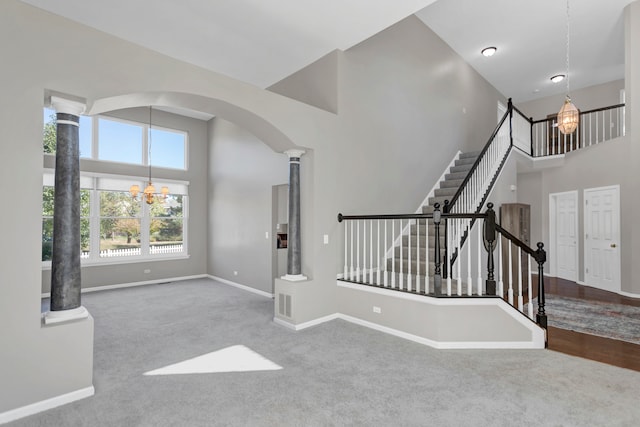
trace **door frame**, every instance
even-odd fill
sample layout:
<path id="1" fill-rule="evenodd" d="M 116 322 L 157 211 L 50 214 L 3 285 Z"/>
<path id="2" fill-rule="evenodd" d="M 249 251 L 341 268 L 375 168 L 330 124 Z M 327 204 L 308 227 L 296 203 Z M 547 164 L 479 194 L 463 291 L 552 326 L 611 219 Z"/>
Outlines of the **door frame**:
<path id="1" fill-rule="evenodd" d="M 605 289 L 592 283 L 587 283 L 587 263 L 588 255 L 585 241 L 585 249 L 583 255 L 583 270 L 584 284 L 611 292 L 617 293 L 621 293 L 621 250 L 622 248 L 620 242 L 622 236 L 621 227 L 620 194 L 620 184 L 607 186 L 597 187 L 583 189 L 583 207 L 584 211 L 583 222 L 583 237 L 586 236 L 587 231 L 586 227 L 587 221 L 587 199 L 586 195 L 589 191 L 616 190 L 616 196 L 617 204 L 616 208 L 617 212 L 618 233 L 617 240 L 618 241 L 617 246 L 618 248 L 614 268 L 616 272 L 617 283 L 615 283 L 615 289 Z"/>
<path id="2" fill-rule="evenodd" d="M 570 191 L 553 193 L 549 193 L 549 250 L 552 255 L 549 274 L 553 277 L 558 277 L 557 260 L 557 256 L 558 252 L 557 247 L 557 229 L 556 225 L 557 215 L 557 198 L 560 196 L 565 196 L 572 195 L 575 199 L 576 212 L 574 224 L 574 230 L 576 238 L 575 253 L 575 257 L 574 257 L 576 264 L 580 261 L 579 252 L 581 239 L 580 238 L 578 226 L 579 220 L 579 195 L 578 190 L 574 190 Z M 575 265 L 575 278 L 566 280 L 572 280 L 577 283 L 579 278 L 578 275 L 579 265 Z"/>

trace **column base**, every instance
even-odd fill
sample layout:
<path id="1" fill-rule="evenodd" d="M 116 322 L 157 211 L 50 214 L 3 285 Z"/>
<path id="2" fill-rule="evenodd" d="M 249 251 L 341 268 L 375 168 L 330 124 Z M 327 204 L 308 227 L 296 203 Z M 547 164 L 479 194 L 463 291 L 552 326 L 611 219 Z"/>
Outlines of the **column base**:
<path id="1" fill-rule="evenodd" d="M 286 275 L 281 277 L 282 280 L 293 281 L 291 282 L 300 281 L 305 281 L 309 279 L 305 276 L 301 274 L 296 275 L 292 275 L 286 274 Z"/>
<path id="2" fill-rule="evenodd" d="M 63 310 L 57 311 L 49 311 L 43 315 L 44 324 L 47 325 L 62 323 L 78 320 L 84 319 L 89 317 L 89 313 L 85 307 L 81 306 L 74 309 Z"/>

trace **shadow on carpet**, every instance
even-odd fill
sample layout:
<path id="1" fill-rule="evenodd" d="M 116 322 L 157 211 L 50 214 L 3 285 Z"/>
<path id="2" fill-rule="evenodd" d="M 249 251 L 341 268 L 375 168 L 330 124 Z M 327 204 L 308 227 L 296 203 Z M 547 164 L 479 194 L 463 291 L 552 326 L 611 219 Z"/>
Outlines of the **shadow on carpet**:
<path id="1" fill-rule="evenodd" d="M 545 310 L 548 317 L 549 326 L 628 342 L 640 345 L 640 307 L 595 301 L 590 301 L 548 294 L 546 298 Z M 535 310 L 537 310 L 537 298 L 533 300 Z"/>

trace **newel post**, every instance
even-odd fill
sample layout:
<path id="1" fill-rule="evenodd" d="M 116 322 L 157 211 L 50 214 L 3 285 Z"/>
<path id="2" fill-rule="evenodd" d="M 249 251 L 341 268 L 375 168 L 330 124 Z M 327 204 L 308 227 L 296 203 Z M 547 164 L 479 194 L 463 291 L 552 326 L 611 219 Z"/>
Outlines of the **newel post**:
<path id="1" fill-rule="evenodd" d="M 496 283 L 494 274 L 495 266 L 493 253 L 495 249 L 496 233 L 495 211 L 493 209 L 493 203 L 488 203 L 487 208 L 487 217 L 484 222 L 484 232 L 485 248 L 487 251 L 487 269 L 488 273 L 486 283 L 486 295 L 496 295 Z"/>
<path id="2" fill-rule="evenodd" d="M 545 311 L 545 301 L 544 278 L 544 268 L 543 266 L 546 261 L 546 251 L 542 248 L 544 248 L 544 244 L 542 242 L 538 242 L 537 245 L 536 256 L 536 260 L 538 264 L 538 312 L 536 318 L 536 322 L 542 327 L 546 329 L 547 327 L 547 317 Z"/>
<path id="3" fill-rule="evenodd" d="M 435 233 L 434 236 L 435 241 L 434 256 L 434 294 L 437 296 L 441 295 L 442 281 L 441 266 L 440 243 L 440 227 L 441 217 L 440 204 L 436 203 L 434 207 L 433 217 Z"/>

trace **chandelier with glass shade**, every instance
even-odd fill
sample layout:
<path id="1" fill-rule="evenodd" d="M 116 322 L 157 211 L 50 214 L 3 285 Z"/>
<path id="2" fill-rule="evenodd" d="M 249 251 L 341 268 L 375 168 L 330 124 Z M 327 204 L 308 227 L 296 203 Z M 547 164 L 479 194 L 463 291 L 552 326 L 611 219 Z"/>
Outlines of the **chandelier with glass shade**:
<path id="1" fill-rule="evenodd" d="M 570 75 L 569 71 L 570 61 L 570 17 L 569 0 L 567 0 L 566 7 L 566 79 L 567 89 L 566 98 L 557 116 L 557 123 L 559 131 L 563 134 L 566 135 L 572 134 L 577 128 L 579 123 L 579 111 L 571 101 L 570 94 Z"/>
<path id="2" fill-rule="evenodd" d="M 149 174 L 148 183 L 142 193 L 142 197 L 145 202 L 150 205 L 157 201 L 158 202 L 162 203 L 166 200 L 169 193 L 169 189 L 166 185 L 161 187 L 160 193 L 156 193 L 156 190 L 152 182 L 151 173 L 151 158 L 152 136 L 152 107 L 149 105 L 149 120 L 148 147 L 148 152 Z M 138 200 L 138 194 L 140 194 L 140 186 L 137 184 L 132 184 L 129 190 L 132 197 L 136 200 Z"/>

